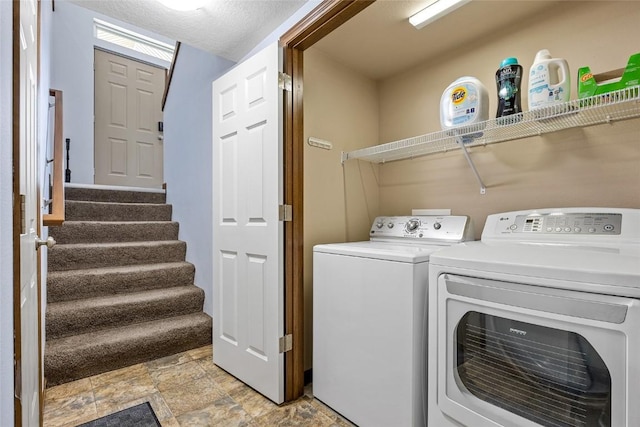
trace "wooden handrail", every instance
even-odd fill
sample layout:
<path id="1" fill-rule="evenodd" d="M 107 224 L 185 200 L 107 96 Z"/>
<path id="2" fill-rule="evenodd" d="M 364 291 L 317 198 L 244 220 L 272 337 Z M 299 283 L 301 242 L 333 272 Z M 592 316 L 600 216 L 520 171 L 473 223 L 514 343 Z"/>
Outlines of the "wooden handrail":
<path id="1" fill-rule="evenodd" d="M 43 226 L 58 226 L 62 225 L 65 219 L 64 192 L 64 187 L 63 183 L 64 177 L 63 144 L 63 106 L 62 91 L 50 89 L 49 95 L 55 98 L 54 136 L 53 163 L 53 183 L 50 196 L 51 198 L 51 213 L 43 215 Z"/>
<path id="2" fill-rule="evenodd" d="M 164 111 L 165 106 L 169 91 L 176 63 L 180 50 L 181 42 L 177 41 L 175 47 L 174 53 L 166 81 L 162 101 L 162 111 Z"/>

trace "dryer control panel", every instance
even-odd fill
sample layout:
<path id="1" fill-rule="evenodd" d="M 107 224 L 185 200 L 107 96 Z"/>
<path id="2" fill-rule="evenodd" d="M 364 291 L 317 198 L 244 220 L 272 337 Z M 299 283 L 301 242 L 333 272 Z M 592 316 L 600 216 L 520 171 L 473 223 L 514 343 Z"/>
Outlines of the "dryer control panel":
<path id="1" fill-rule="evenodd" d="M 377 217 L 373 223 L 370 230 L 370 238 L 373 240 L 394 240 L 405 239 L 416 242 L 460 242 L 468 240 L 473 240 L 473 231 L 470 218 L 466 216 L 455 216 L 451 215 L 437 216 L 429 216 L 420 215 L 416 216 L 386 216 Z"/>
<path id="2" fill-rule="evenodd" d="M 508 215 L 499 219 L 496 230 L 499 233 L 519 233 L 582 234 L 597 235 L 601 234 L 610 235 L 619 235 L 621 231 L 622 218 L 622 214 L 616 213 L 586 212 L 584 213 L 535 213 L 527 215 L 516 215 L 512 217 Z"/>
<path id="3" fill-rule="evenodd" d="M 482 233 L 481 241 L 488 243 L 524 243 L 574 245 L 593 247 L 603 247 L 619 249 L 623 247 L 632 248 L 637 251 L 640 247 L 640 209 L 595 207 L 579 207 L 575 208 L 548 208 L 524 211 L 518 211 L 492 214 L 487 217 Z"/>

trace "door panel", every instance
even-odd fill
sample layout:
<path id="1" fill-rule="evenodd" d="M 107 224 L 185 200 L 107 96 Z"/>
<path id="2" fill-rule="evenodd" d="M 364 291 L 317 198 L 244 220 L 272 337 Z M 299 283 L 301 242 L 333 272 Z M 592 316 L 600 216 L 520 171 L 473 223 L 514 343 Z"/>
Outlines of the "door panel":
<path id="1" fill-rule="evenodd" d="M 165 70 L 116 55 L 95 49 L 95 184 L 147 187 L 160 187 L 163 182 L 163 147 L 161 133 L 158 129 L 158 122 L 162 121 L 161 101 L 164 89 Z"/>
<path id="2" fill-rule="evenodd" d="M 20 238 L 19 263 L 19 299 L 17 318 L 19 326 L 15 331 L 16 337 L 16 360 L 19 367 L 16 391 L 21 403 L 21 411 L 16 425 L 29 426 L 40 425 L 39 387 L 41 375 L 39 325 L 39 302 L 38 293 L 36 240 L 39 227 L 37 214 L 38 210 L 37 134 L 38 88 L 37 74 L 38 70 L 38 49 L 37 45 L 38 29 L 37 2 L 33 0 L 17 2 L 15 7 L 19 7 L 20 63 L 15 78 L 19 78 L 19 93 L 14 95 L 19 97 L 19 109 L 13 113 L 19 117 L 19 198 L 17 202 L 21 204 Z"/>
<path id="3" fill-rule="evenodd" d="M 278 88 L 279 48 L 274 43 L 217 80 L 213 83 L 213 149 L 214 181 L 213 185 L 214 251 L 214 271 L 218 272 L 214 280 L 214 362 L 275 402 L 280 403 L 284 400 L 284 384 L 283 355 L 279 353 L 279 341 L 284 329 L 283 292 L 283 227 L 278 217 L 278 209 L 282 199 L 282 129 L 280 118 L 282 107 L 282 94 Z"/>

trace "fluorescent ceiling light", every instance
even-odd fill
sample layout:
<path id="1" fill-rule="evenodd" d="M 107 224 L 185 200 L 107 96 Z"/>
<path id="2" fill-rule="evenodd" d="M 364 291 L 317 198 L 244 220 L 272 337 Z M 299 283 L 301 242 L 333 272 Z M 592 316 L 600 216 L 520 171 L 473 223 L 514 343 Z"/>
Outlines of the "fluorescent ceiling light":
<path id="1" fill-rule="evenodd" d="M 432 22 L 433 22 L 460 7 L 472 0 L 435 0 L 424 9 L 410 17 L 409 21 L 416 29 L 420 29 Z"/>
<path id="2" fill-rule="evenodd" d="M 162 4 L 169 8 L 180 11 L 184 11 L 195 10 L 201 8 L 204 4 L 206 0 L 157 0 Z"/>

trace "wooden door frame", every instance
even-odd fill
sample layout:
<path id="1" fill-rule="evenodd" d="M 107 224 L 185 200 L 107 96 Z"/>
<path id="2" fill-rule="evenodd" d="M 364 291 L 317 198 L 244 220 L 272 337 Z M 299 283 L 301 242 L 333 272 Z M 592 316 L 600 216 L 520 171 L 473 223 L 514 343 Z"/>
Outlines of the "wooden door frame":
<path id="1" fill-rule="evenodd" d="M 285 92 L 284 109 L 284 203 L 292 206 L 293 221 L 285 223 L 285 334 L 292 334 L 293 341 L 292 351 L 285 353 L 285 401 L 293 400 L 302 395 L 304 388 L 304 284 L 303 277 L 304 255 L 303 189 L 304 183 L 303 165 L 304 145 L 303 106 L 303 52 L 328 34 L 374 2 L 376 0 L 325 0 L 283 35 L 280 39 L 280 43 L 284 48 L 284 72 L 292 77 L 292 91 Z"/>

